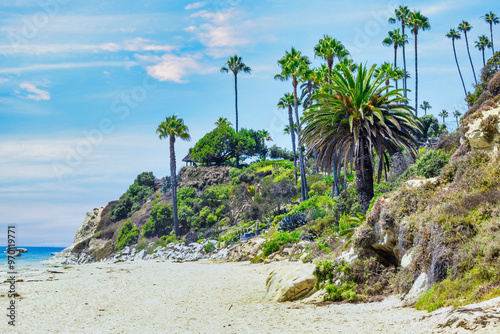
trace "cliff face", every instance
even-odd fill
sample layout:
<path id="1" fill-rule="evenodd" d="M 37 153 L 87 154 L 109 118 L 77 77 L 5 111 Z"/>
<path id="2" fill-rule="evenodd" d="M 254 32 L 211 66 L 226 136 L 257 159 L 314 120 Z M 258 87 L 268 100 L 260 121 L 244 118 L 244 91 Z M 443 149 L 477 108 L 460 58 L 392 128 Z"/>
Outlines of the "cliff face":
<path id="1" fill-rule="evenodd" d="M 80 243 L 92 237 L 96 232 L 98 227 L 101 220 L 101 215 L 103 211 L 104 207 L 99 207 L 101 208 L 96 208 L 89 212 L 87 212 L 81 227 L 77 230 L 74 238 L 73 245 Z"/>
<path id="2" fill-rule="evenodd" d="M 467 130 L 465 133 L 465 137 L 469 144 L 472 151 L 482 151 L 490 153 L 496 153 L 500 151 L 500 108 L 494 108 L 489 110 L 479 111 L 469 120 Z"/>

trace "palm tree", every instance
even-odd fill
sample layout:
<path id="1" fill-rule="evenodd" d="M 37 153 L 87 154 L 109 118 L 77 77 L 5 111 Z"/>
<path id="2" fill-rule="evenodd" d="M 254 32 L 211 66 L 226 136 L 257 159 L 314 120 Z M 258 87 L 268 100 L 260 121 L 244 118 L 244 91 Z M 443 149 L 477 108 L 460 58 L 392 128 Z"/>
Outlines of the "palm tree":
<path id="1" fill-rule="evenodd" d="M 298 104 L 297 87 L 300 79 L 304 72 L 308 67 L 310 63 L 307 57 L 301 55 L 301 52 L 292 47 L 290 51 L 286 51 L 284 57 L 277 61 L 281 69 L 281 73 L 275 75 L 275 79 L 283 81 L 292 80 L 294 103 L 295 114 L 297 125 L 297 134 L 299 142 L 301 137 L 301 120 L 298 113 Z M 307 185 L 304 160 L 301 146 L 299 144 L 299 163 L 301 182 L 301 196 L 302 200 L 308 200 Z"/>
<path id="2" fill-rule="evenodd" d="M 327 62 L 327 66 L 329 71 L 329 84 L 331 84 L 331 79 L 334 59 L 337 58 L 339 61 L 347 57 L 349 53 L 341 42 L 334 39 L 327 35 L 324 35 L 323 39 L 320 39 L 318 44 L 315 46 L 314 50 L 315 56 L 323 58 Z M 340 186 L 339 186 L 337 170 L 334 167 L 333 171 L 334 177 L 333 192 L 334 196 L 338 196 L 340 193 Z M 334 157 L 334 164 L 336 163 L 337 157 Z M 332 96 L 332 92 L 331 88 L 329 92 Z"/>
<path id="3" fill-rule="evenodd" d="M 477 86 L 477 80 L 473 64 L 470 53 L 470 51 L 468 43 L 467 32 L 471 30 L 472 28 L 472 26 L 466 21 L 461 21 L 463 22 L 459 24 L 458 29 L 462 31 L 464 33 L 467 49 L 468 54 L 469 58 L 473 73 L 474 79 Z"/>
<path id="4" fill-rule="evenodd" d="M 456 63 L 459 73 L 464 90 L 465 96 L 467 96 L 467 91 L 464 82 L 463 78 L 459 65 L 456 53 L 455 42 L 455 40 L 461 39 L 461 36 L 459 32 L 454 29 L 450 29 L 450 31 L 445 36 L 452 39 L 453 50 Z"/>
<path id="5" fill-rule="evenodd" d="M 156 131 L 160 139 L 167 138 L 168 136 L 170 143 L 170 173 L 172 192 L 173 203 L 174 229 L 176 237 L 180 237 L 177 208 L 177 193 L 176 189 L 177 185 L 176 180 L 176 161 L 174 145 L 177 137 L 188 142 L 191 139 L 188 127 L 184 123 L 183 119 L 174 115 L 169 118 L 168 116 L 164 122 L 160 123 Z"/>
<path id="6" fill-rule="evenodd" d="M 399 29 L 394 29 L 393 31 L 389 31 L 388 35 L 390 35 L 384 39 L 382 43 L 386 46 L 393 46 L 394 48 L 394 67 L 397 67 L 397 53 L 398 47 L 401 47 L 408 42 L 405 35 L 401 35 Z M 396 79 L 396 89 L 398 89 L 398 82 Z"/>
<path id="7" fill-rule="evenodd" d="M 476 48 L 478 48 L 482 53 L 483 63 L 483 67 L 486 66 L 485 55 L 485 48 L 490 48 L 492 47 L 491 43 L 488 38 L 484 35 L 480 35 L 475 43 Z"/>
<path id="8" fill-rule="evenodd" d="M 343 71 L 335 71 L 332 76 L 332 83 L 331 87 L 335 94 L 331 95 L 323 93 L 316 94 L 315 99 L 318 103 L 309 108 L 304 118 L 306 125 L 301 142 L 307 145 L 308 149 L 317 153 L 317 161 L 323 169 L 327 170 L 331 169 L 335 154 L 342 158 L 344 171 L 346 172 L 349 164 L 355 168 L 358 197 L 363 212 L 366 212 L 374 195 L 373 187 L 374 167 L 374 152 L 379 156 L 378 172 L 379 180 L 383 171 L 387 172 L 389 165 L 389 156 L 404 147 L 414 157 L 417 152 L 416 133 L 420 127 L 420 121 L 411 113 L 411 107 L 402 103 L 406 100 L 398 90 L 391 90 L 385 94 L 385 79 L 382 75 L 374 77 L 375 65 L 369 68 L 361 64 L 355 76 L 349 68 L 341 65 Z M 334 167 L 340 169 L 341 163 Z"/>
<path id="9" fill-rule="evenodd" d="M 221 117 L 214 123 L 217 127 L 226 126 L 231 126 L 232 124 L 227 118 Z"/>
<path id="10" fill-rule="evenodd" d="M 459 112 L 461 111 L 456 110 L 453 112 L 453 116 L 456 118 L 457 126 L 458 129 L 459 125 L 459 119 L 461 115 L 462 117 L 462 113 Z"/>
<path id="11" fill-rule="evenodd" d="M 278 108 L 283 109 L 288 108 L 289 123 L 288 127 L 290 128 L 288 129 L 294 129 L 293 112 L 292 107 L 294 104 L 294 99 L 293 94 L 288 93 L 283 96 L 278 103 Z M 296 151 L 295 131 L 288 131 L 291 136 L 293 153 L 294 157 L 294 165 L 295 181 L 296 185 L 298 181 L 297 174 Z"/>
<path id="12" fill-rule="evenodd" d="M 424 115 L 426 115 L 426 111 L 429 109 L 432 109 L 432 107 L 429 103 L 428 101 L 423 101 L 423 102 L 420 106 L 420 108 L 424 110 Z"/>
<path id="13" fill-rule="evenodd" d="M 419 11 L 415 11 L 409 14 L 408 24 L 411 28 L 411 30 L 414 36 L 415 50 L 415 111 L 417 117 L 418 115 L 418 62 L 417 43 L 418 31 L 420 30 L 424 31 L 430 29 L 430 25 L 427 17 L 423 16 Z"/>
<path id="14" fill-rule="evenodd" d="M 497 15 L 495 15 L 491 10 L 489 13 L 485 14 L 485 20 L 490 26 L 491 41 L 491 45 L 493 53 L 493 55 L 495 54 L 494 47 L 492 28 L 493 24 L 495 24 L 495 25 L 500 23 L 500 21 Z"/>
<path id="15" fill-rule="evenodd" d="M 402 22 L 401 23 L 402 31 L 401 35 L 406 37 L 405 32 L 405 28 L 407 25 L 408 20 L 410 13 L 410 11 L 407 6 L 400 5 L 396 10 L 395 8 L 395 18 L 389 18 L 389 23 L 395 23 L 398 21 Z M 406 60 L 405 48 L 405 44 L 404 42 L 402 46 L 403 54 L 404 73 L 407 73 Z M 403 89 L 407 89 L 407 80 L 406 74 L 403 83 Z M 407 97 L 407 93 L 408 92 L 404 91 L 404 96 Z"/>
<path id="16" fill-rule="evenodd" d="M 438 116 L 443 118 L 443 124 L 446 124 L 445 119 L 445 118 L 449 116 L 448 112 L 447 111 L 443 109 L 441 113 L 438 114 Z"/>
<path id="17" fill-rule="evenodd" d="M 221 73 L 227 73 L 230 71 L 234 74 L 235 90 L 235 102 L 236 124 L 235 122 L 236 128 L 235 127 L 237 133 L 239 131 L 238 122 L 238 104 L 237 81 L 238 72 L 251 73 L 251 68 L 242 62 L 242 58 L 236 54 L 230 57 L 227 61 L 225 66 L 220 69 Z M 236 157 L 236 162 L 237 168 L 239 165 L 239 154 Z"/>
<path id="18" fill-rule="evenodd" d="M 403 71 L 398 68 L 393 66 L 393 64 L 386 62 L 384 62 L 380 67 L 376 68 L 374 74 L 377 78 L 379 76 L 385 78 L 386 89 L 387 93 L 389 89 L 390 80 L 393 79 L 396 81 L 403 77 Z"/>

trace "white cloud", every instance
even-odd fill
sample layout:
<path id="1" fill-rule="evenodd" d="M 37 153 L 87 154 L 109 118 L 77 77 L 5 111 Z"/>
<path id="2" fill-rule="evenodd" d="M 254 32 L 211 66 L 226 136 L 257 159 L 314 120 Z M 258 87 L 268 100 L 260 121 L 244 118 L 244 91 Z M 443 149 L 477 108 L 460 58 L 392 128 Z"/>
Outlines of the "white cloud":
<path id="1" fill-rule="evenodd" d="M 203 7 L 208 3 L 204 1 L 202 2 L 197 2 L 190 4 L 189 4 L 186 6 L 185 7 L 186 10 L 190 10 L 199 8 Z"/>
<path id="2" fill-rule="evenodd" d="M 157 62 L 159 63 L 147 67 L 147 71 L 148 75 L 161 81 L 169 81 L 179 83 L 185 83 L 187 76 L 193 73 L 205 74 L 214 72 L 214 68 L 201 65 L 197 59 L 201 58 L 197 55 L 184 55 L 180 56 L 169 54 L 167 54 L 161 57 L 147 56 L 135 56 L 139 59 L 149 61 Z"/>
<path id="3" fill-rule="evenodd" d="M 37 101 L 46 101 L 50 100 L 50 93 L 37 87 L 33 84 L 28 82 L 24 82 L 19 85 L 19 87 L 25 90 L 28 94 L 24 96 L 25 98 Z"/>
<path id="4" fill-rule="evenodd" d="M 97 44 L 78 44 L 74 43 L 62 44 L 30 44 L 8 45 L 0 45 L 0 54 L 8 55 L 15 54 L 26 54 L 39 55 L 52 53 L 56 54 L 78 52 L 107 52 L 130 51 L 142 51 L 167 52 L 176 49 L 176 47 L 171 45 L 165 45 L 159 44 L 154 41 L 142 38 L 134 38 L 136 39 L 126 40 L 121 43 L 112 43 L 112 42 Z"/>
<path id="5" fill-rule="evenodd" d="M 137 65 L 137 63 L 132 61 L 117 61 L 113 62 L 101 61 L 97 61 L 95 62 L 69 63 L 45 64 L 39 64 L 29 65 L 21 67 L 7 68 L 0 69 L 0 73 L 13 73 L 18 74 L 26 72 L 40 71 L 51 70 L 60 70 L 81 68 L 100 67 L 124 67 L 128 68 Z"/>

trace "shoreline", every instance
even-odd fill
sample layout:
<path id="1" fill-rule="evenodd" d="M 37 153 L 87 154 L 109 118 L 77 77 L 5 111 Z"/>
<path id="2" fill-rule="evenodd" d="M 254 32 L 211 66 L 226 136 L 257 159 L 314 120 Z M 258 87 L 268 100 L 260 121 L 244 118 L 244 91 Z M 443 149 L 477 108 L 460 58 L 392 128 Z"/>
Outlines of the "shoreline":
<path id="1" fill-rule="evenodd" d="M 142 333 L 281 333 L 289 331 L 308 333 L 401 333 L 405 332 L 428 333 L 432 330 L 422 332 L 431 318 L 428 313 L 402 306 L 400 298 L 392 295 L 380 302 L 361 304 L 333 304 L 322 306 L 300 302 L 277 303 L 263 300 L 266 290 L 266 280 L 270 272 L 279 266 L 298 265 L 294 263 L 278 262 L 267 265 L 242 262 L 199 261 L 178 263 L 152 260 L 148 261 L 114 263 L 95 263 L 84 265 L 46 270 L 37 277 L 17 283 L 19 313 L 15 330 L 8 328 L 4 318 L 0 326 L 0 332 L 5 333 Z M 2 305 L 7 303 L 7 297 L 2 292 L 0 299 Z"/>

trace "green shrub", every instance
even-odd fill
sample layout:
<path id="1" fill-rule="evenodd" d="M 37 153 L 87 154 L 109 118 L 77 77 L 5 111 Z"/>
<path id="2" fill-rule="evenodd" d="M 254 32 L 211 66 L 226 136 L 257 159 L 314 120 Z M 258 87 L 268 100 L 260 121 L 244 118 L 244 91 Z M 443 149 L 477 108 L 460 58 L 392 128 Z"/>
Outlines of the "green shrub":
<path id="1" fill-rule="evenodd" d="M 124 248 L 126 246 L 130 246 L 136 243 L 137 243 L 139 235 L 139 229 L 136 227 L 134 225 L 129 219 L 123 226 L 120 230 L 119 233 L 116 246 L 115 248 L 116 250 L 120 250 Z"/>
<path id="2" fill-rule="evenodd" d="M 143 236 L 149 238 L 155 236 L 162 236 L 167 234 L 171 231 L 173 224 L 173 207 L 171 203 L 166 205 L 162 204 L 155 204 L 152 209 L 150 214 L 150 218 L 148 222 L 143 226 L 142 232 Z"/>
<path id="3" fill-rule="evenodd" d="M 216 246 L 211 242 L 207 242 L 209 243 L 205 244 L 204 249 L 207 254 L 212 253 L 214 250 L 215 252 Z"/>
<path id="4" fill-rule="evenodd" d="M 113 221 L 118 221 L 131 216 L 135 212 L 139 210 L 146 201 L 155 191 L 155 178 L 152 172 L 143 172 L 137 176 L 134 182 L 125 193 L 120 198 L 113 208 L 110 216 Z"/>
<path id="5" fill-rule="evenodd" d="M 417 160 L 416 164 L 416 168 L 417 174 L 422 176 L 426 178 L 437 177 L 440 173 L 442 168 L 448 163 L 450 159 L 449 155 L 440 150 L 428 150 L 422 157 Z"/>
<path id="6" fill-rule="evenodd" d="M 273 253 L 280 250 L 282 245 L 299 242 L 300 240 L 299 238 L 300 232 L 297 231 L 292 233 L 284 232 L 279 233 L 277 237 L 266 241 L 263 245 L 262 251 L 264 256 L 267 257 Z"/>

